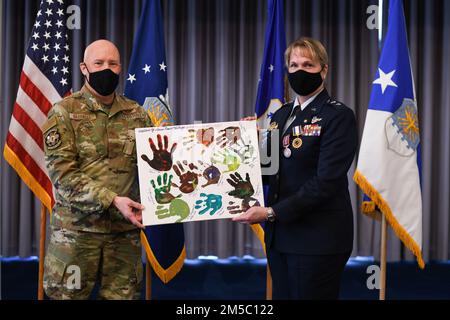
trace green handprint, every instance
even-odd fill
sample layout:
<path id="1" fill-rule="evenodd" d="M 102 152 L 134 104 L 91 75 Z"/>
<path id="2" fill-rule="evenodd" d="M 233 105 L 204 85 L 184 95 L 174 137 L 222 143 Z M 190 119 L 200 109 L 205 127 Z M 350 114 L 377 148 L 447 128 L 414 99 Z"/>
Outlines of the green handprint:
<path id="1" fill-rule="evenodd" d="M 228 170 L 223 172 L 224 173 L 236 171 L 240 166 L 241 164 L 241 160 L 240 156 L 233 152 L 228 149 L 224 149 L 226 150 L 219 150 L 213 154 L 212 159 L 211 157 L 211 162 L 215 164 L 221 164 L 227 166 Z"/>
<path id="2" fill-rule="evenodd" d="M 163 206 L 161 205 L 157 206 L 155 213 L 158 219 L 164 219 L 175 216 L 179 216 L 180 218 L 176 221 L 177 223 L 182 221 L 188 217 L 190 212 L 190 210 L 189 206 L 184 200 L 175 198 L 170 203 L 169 208 L 166 207 L 168 206 Z"/>
<path id="3" fill-rule="evenodd" d="M 209 211 L 209 213 L 211 216 L 215 214 L 222 206 L 222 197 L 221 195 L 200 193 L 201 198 L 202 197 L 206 197 L 206 199 L 201 200 L 197 200 L 196 203 L 195 209 L 202 209 L 199 213 L 199 215 L 202 215 Z"/>
<path id="4" fill-rule="evenodd" d="M 181 195 L 176 196 L 178 197 L 173 196 L 170 192 L 171 186 L 171 182 L 173 177 L 172 173 L 168 179 L 168 175 L 169 174 L 165 173 L 163 175 L 159 175 L 157 178 L 157 185 L 159 186 L 155 186 L 155 181 L 151 179 L 151 184 L 154 190 L 155 194 L 155 199 L 157 203 L 161 204 L 165 204 L 169 203 L 174 199 L 181 196 Z"/>

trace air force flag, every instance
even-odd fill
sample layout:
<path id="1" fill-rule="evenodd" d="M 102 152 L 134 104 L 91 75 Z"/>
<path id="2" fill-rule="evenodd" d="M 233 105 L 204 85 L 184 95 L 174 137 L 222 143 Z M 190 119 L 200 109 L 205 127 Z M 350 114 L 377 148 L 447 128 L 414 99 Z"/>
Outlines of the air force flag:
<path id="1" fill-rule="evenodd" d="M 126 75 L 125 92 L 126 96 L 138 102 L 148 113 L 152 122 L 156 126 L 173 125 L 173 116 L 168 103 L 168 93 L 167 68 L 165 56 L 163 25 L 161 9 L 159 1 L 155 0 L 149 0 L 145 2 L 141 16 L 139 26 L 134 40 L 134 44 L 128 72 Z"/>
<path id="2" fill-rule="evenodd" d="M 422 241 L 422 204 L 420 178 L 421 171 L 418 115 L 411 69 L 403 7 L 401 0 L 390 0 L 388 26 L 387 34 L 379 62 L 377 73 L 372 85 L 372 91 L 366 118 L 357 167 L 354 177 L 355 181 L 363 191 L 374 203 L 385 216 L 387 221 L 407 248 L 413 252 L 420 267 L 424 267 L 421 251 Z"/>
<path id="3" fill-rule="evenodd" d="M 265 41 L 263 58 L 260 71 L 260 76 L 255 107 L 255 112 L 258 120 L 258 124 L 261 129 L 269 129 L 269 125 L 273 114 L 284 104 L 284 77 L 285 73 L 284 58 L 284 53 L 286 49 L 286 45 L 284 23 L 284 4 L 283 0 L 267 0 L 268 7 L 267 16 L 267 21 L 265 33 Z M 265 250 L 263 225 L 259 224 L 255 224 L 250 226 L 257 236 Z M 269 187 L 265 186 L 265 196 L 267 196 L 268 188 Z"/>
<path id="4" fill-rule="evenodd" d="M 135 38 L 130 64 L 127 75 L 124 95 L 136 101 L 146 109 L 154 126 L 173 125 L 173 118 L 167 102 L 167 88 L 168 88 L 162 15 L 160 0 L 147 0 L 143 7 L 138 29 Z M 184 244 L 184 232 L 182 223 L 157 226 L 147 226 L 145 232 L 141 232 L 141 240 L 153 269 L 160 279 L 165 283 L 169 282 L 182 268 L 186 254 Z"/>
<path id="5" fill-rule="evenodd" d="M 284 25 L 284 8 L 282 0 L 268 0 L 268 9 L 267 24 L 265 34 L 265 43 L 263 59 L 261 66 L 255 110 L 260 128 L 268 129 L 271 117 L 284 103 L 284 77 L 285 73 L 284 58 L 284 53 L 286 49 L 286 45 Z"/>

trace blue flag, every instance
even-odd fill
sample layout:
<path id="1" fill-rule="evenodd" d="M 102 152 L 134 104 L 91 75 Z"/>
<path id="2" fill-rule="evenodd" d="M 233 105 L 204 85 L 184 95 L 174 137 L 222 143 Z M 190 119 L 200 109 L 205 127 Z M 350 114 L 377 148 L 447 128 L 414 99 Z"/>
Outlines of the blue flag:
<path id="1" fill-rule="evenodd" d="M 168 105 L 167 92 L 168 87 L 162 15 L 160 0 L 147 0 L 144 4 L 136 36 L 135 36 L 133 49 L 125 86 L 125 96 L 136 101 L 146 109 L 154 126 L 170 125 L 174 124 L 173 117 Z M 145 232 L 141 232 L 141 240 L 153 269 L 160 279 L 165 283 L 169 282 L 182 268 L 186 254 L 184 244 L 184 232 L 182 224 L 170 224 L 166 225 L 145 227 Z"/>
<path id="2" fill-rule="evenodd" d="M 269 127 L 270 120 L 274 112 L 278 110 L 284 103 L 284 78 L 285 74 L 284 53 L 286 49 L 286 45 L 284 23 L 283 4 L 283 0 L 268 0 L 268 12 L 265 36 L 265 42 L 263 59 L 260 72 L 255 110 L 260 128 L 265 129 Z"/>
<path id="3" fill-rule="evenodd" d="M 267 22 L 265 34 L 265 42 L 263 60 L 261 66 L 255 110 L 258 121 L 258 124 L 261 129 L 268 129 L 272 115 L 284 104 L 284 80 L 285 72 L 284 53 L 286 49 L 286 45 L 284 23 L 284 8 L 282 0 L 268 0 L 268 9 Z M 264 231 L 260 224 L 250 225 L 264 248 Z M 264 186 L 264 193 L 266 198 L 268 190 L 267 186 Z"/>
<path id="4" fill-rule="evenodd" d="M 404 245 L 413 252 L 420 267 L 424 267 L 421 251 L 422 241 L 422 204 L 420 178 L 421 173 L 419 123 L 407 38 L 405 19 L 401 0 L 390 0 L 388 24 L 388 28 L 371 93 L 360 150 L 357 168 L 354 176 L 354 180 L 384 216 Z"/>

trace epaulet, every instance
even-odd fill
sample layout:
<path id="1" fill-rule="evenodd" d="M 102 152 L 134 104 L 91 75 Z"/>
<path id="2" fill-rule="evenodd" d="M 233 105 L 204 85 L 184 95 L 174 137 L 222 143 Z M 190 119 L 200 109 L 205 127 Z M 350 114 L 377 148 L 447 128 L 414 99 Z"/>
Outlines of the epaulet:
<path id="1" fill-rule="evenodd" d="M 70 99 L 77 99 L 81 97 L 82 97 L 82 92 L 80 91 L 76 91 L 78 92 L 75 92 L 72 94 L 64 98 L 63 100 Z"/>
<path id="2" fill-rule="evenodd" d="M 134 105 L 132 106 L 138 107 L 140 106 L 139 103 L 134 100 L 131 99 L 126 97 L 123 95 L 118 95 L 118 98 L 123 100 L 123 101 L 129 105 Z"/>
<path id="3" fill-rule="evenodd" d="M 345 105 L 340 102 L 331 98 L 329 98 L 326 102 L 327 104 L 331 106 L 338 107 L 344 106 Z"/>
<path id="4" fill-rule="evenodd" d="M 66 106 L 68 102 L 69 104 L 73 99 L 77 99 L 81 97 L 82 93 L 81 94 L 80 91 L 76 92 L 63 98 L 63 99 L 57 102 L 56 104 L 63 106 Z"/>
<path id="5" fill-rule="evenodd" d="M 291 101 L 282 105 L 274 112 L 273 112 L 272 116 L 287 106 L 291 105 L 293 101 Z"/>
<path id="6" fill-rule="evenodd" d="M 288 102 L 287 102 L 280 107 L 281 108 L 288 106 L 292 106 L 295 101 L 296 100 L 292 100 Z"/>

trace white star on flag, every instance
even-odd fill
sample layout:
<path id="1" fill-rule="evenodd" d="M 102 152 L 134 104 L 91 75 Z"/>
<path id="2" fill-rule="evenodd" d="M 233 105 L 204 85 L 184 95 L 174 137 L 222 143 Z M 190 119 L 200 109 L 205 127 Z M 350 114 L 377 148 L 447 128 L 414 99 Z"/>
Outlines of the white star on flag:
<path id="1" fill-rule="evenodd" d="M 133 81 L 136 81 L 135 74 L 131 75 L 130 73 L 129 76 L 127 79 L 127 81 L 130 81 L 130 83 L 133 83 Z"/>
<path id="2" fill-rule="evenodd" d="M 146 63 L 144 68 L 141 69 L 145 72 L 145 74 L 150 72 L 150 65 L 149 67 Z"/>
<path id="3" fill-rule="evenodd" d="M 166 67 L 168 67 L 164 64 L 164 60 L 160 65 L 159 63 L 160 69 L 161 70 L 166 71 Z"/>
<path id="4" fill-rule="evenodd" d="M 38 45 L 35 43 L 33 43 L 32 47 L 33 51 L 37 50 L 38 49 Z"/>
<path id="5" fill-rule="evenodd" d="M 381 85 L 382 93 L 383 94 L 388 86 L 398 87 L 397 84 L 392 81 L 392 78 L 396 70 L 395 69 L 389 73 L 385 73 L 379 68 L 378 67 L 379 73 L 379 78 L 373 81 L 373 84 L 379 84 Z"/>
<path id="6" fill-rule="evenodd" d="M 271 71 L 269 72 L 273 72 L 274 68 L 275 67 L 271 64 L 269 68 L 267 68 Z"/>

